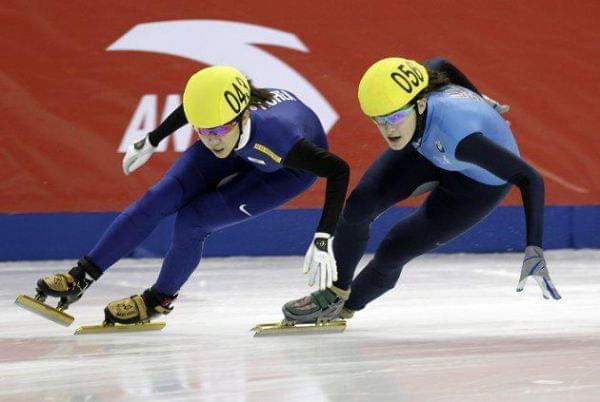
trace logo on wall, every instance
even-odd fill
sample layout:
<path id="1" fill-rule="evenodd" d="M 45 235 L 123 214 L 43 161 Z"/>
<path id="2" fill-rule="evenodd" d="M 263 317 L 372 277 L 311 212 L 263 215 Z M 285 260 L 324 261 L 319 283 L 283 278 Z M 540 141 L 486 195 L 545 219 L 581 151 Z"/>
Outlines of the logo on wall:
<path id="1" fill-rule="evenodd" d="M 148 23 L 137 25 L 108 47 L 106 51 L 140 51 L 158 53 L 190 59 L 209 65 L 223 64 L 236 66 L 260 86 L 288 89 L 297 95 L 317 113 L 326 131 L 330 129 L 338 119 L 338 115 L 333 108 L 314 86 L 295 70 L 284 62 L 256 45 L 280 46 L 304 52 L 310 51 L 295 34 L 252 24 L 215 20 L 182 20 Z M 118 151 L 124 152 L 129 144 L 139 139 L 155 128 L 158 112 L 158 96 L 154 94 L 143 95 L 125 132 Z M 171 136 L 176 151 L 184 151 L 189 145 L 193 131 L 188 125 L 180 129 Z M 181 102 L 181 97 L 178 93 L 167 96 L 161 115 L 161 121 L 169 115 Z M 161 151 L 166 150 L 168 141 L 164 139 L 156 150 Z"/>

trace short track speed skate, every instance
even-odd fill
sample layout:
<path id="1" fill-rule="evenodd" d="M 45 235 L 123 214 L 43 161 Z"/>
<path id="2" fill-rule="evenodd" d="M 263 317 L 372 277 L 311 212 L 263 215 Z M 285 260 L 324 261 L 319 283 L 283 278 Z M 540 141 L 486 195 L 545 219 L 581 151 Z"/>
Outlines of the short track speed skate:
<path id="1" fill-rule="evenodd" d="M 341 332 L 345 330 L 346 326 L 346 322 L 341 315 L 345 301 L 348 299 L 350 291 L 333 287 L 314 292 L 306 297 L 288 302 L 283 307 L 284 320 L 280 323 L 260 324 L 254 327 L 255 336 L 298 334 L 307 334 L 337 332 Z"/>
<path id="2" fill-rule="evenodd" d="M 119 333 L 128 332 L 155 331 L 162 330 L 166 326 L 166 322 L 142 322 L 135 324 L 114 324 L 105 322 L 100 325 L 82 326 L 78 327 L 74 334 L 77 335 L 94 334 L 118 332 Z"/>
<path id="3" fill-rule="evenodd" d="M 170 296 L 159 293 L 153 287 L 144 291 L 142 295 L 134 295 L 130 297 L 114 301 L 108 304 L 104 311 L 105 315 L 105 320 L 101 325 L 85 326 L 80 327 L 75 331 L 75 335 L 122 332 L 156 331 L 162 329 L 167 325 L 163 322 L 150 322 L 151 319 L 161 314 L 169 314 L 173 308 L 169 305 L 177 296 Z"/>
<path id="4" fill-rule="evenodd" d="M 305 334 L 327 333 L 338 332 L 343 332 L 346 328 L 346 320 L 337 319 L 332 321 L 319 321 L 311 323 L 298 323 L 291 321 L 283 320 L 282 322 L 278 323 L 257 324 L 253 329 L 255 337 L 260 336 L 296 335 Z"/>
<path id="5" fill-rule="evenodd" d="M 68 305 L 64 305 L 61 300 L 56 308 L 44 303 L 46 296 L 38 293 L 34 298 L 26 295 L 19 295 L 15 301 L 17 305 L 36 314 L 48 319 L 63 326 L 69 326 L 74 321 L 74 317 L 64 312 Z"/>
<path id="6" fill-rule="evenodd" d="M 80 299 L 87 288 L 97 279 L 102 275 L 102 271 L 86 258 L 82 258 L 75 267 L 65 274 L 57 273 L 38 280 L 37 284 L 35 297 L 31 297 L 26 295 L 19 295 L 15 301 L 15 304 L 34 313 L 50 320 L 64 326 L 68 326 L 74 321 L 74 317 L 64 312 L 70 305 Z M 53 297 L 58 297 L 59 301 L 56 308 L 45 303 L 48 296 Z"/>

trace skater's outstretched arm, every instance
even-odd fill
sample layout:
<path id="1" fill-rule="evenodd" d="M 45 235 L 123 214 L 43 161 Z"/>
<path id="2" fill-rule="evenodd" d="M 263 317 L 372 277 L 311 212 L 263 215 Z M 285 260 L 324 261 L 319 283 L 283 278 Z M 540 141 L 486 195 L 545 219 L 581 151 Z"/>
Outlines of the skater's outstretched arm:
<path id="1" fill-rule="evenodd" d="M 333 237 L 344 202 L 349 181 L 350 171 L 349 165 L 342 159 L 330 152 L 317 146 L 306 140 L 301 140 L 290 150 L 283 163 L 285 167 L 307 171 L 321 177 L 327 177 L 326 194 L 322 214 L 315 236 L 306 254 L 303 270 L 305 274 L 312 270 L 313 274 L 309 282 L 311 286 L 318 280 L 320 290 L 332 286 L 333 281 L 337 280 L 337 268 L 333 252 Z"/>
<path id="2" fill-rule="evenodd" d="M 170 135 L 178 129 L 188 123 L 183 110 L 183 105 L 180 105 L 154 130 L 149 133 L 142 139 L 129 145 L 123 160 L 123 171 L 126 176 L 147 162 L 154 152 L 160 141 Z"/>
<path id="3" fill-rule="evenodd" d="M 480 133 L 474 133 L 463 139 L 456 148 L 456 158 L 480 166 L 496 176 L 519 187 L 521 194 L 526 217 L 527 235 L 527 245 L 542 247 L 544 200 L 544 182 L 541 175 L 521 158 L 497 144 Z"/>
<path id="4" fill-rule="evenodd" d="M 542 290 L 544 298 L 560 299 L 561 297 L 551 281 L 546 265 L 542 247 L 544 200 L 544 182 L 542 176 L 532 167 L 519 157 L 487 138 L 482 133 L 474 133 L 463 139 L 456 148 L 456 158 L 475 164 L 487 170 L 496 176 L 505 180 L 519 187 L 521 194 L 526 217 L 527 237 L 527 245 L 520 278 L 516 291 L 522 291 L 528 276 L 534 277 Z"/>
<path id="5" fill-rule="evenodd" d="M 314 174 L 318 176 L 327 178 L 326 195 L 321 218 L 318 226 L 317 231 L 326 233 L 333 234 L 337 226 L 338 219 L 344 203 L 348 185 L 350 173 L 350 169 L 348 163 L 341 158 L 330 152 L 317 146 L 306 140 L 301 140 L 291 149 L 283 162 L 285 167 L 303 170 Z"/>
<path id="6" fill-rule="evenodd" d="M 152 146 L 157 147 L 162 140 L 170 135 L 178 129 L 187 124 L 188 122 L 184 114 L 183 105 L 180 105 L 154 130 L 148 134 L 149 141 Z"/>

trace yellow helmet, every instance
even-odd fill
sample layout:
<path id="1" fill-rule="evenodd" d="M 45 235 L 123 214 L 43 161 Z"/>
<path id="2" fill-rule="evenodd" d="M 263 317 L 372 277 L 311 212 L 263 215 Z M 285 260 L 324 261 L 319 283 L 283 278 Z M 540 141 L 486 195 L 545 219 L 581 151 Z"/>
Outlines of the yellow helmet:
<path id="1" fill-rule="evenodd" d="M 428 86 L 429 78 L 426 68 L 416 61 L 395 57 L 383 59 L 375 63 L 364 73 L 359 84 L 358 95 L 361 108 L 365 114 L 372 117 L 386 115 L 404 107 L 419 93 Z"/>
<path id="2" fill-rule="evenodd" d="M 213 66 L 201 70 L 192 75 L 186 84 L 183 96 L 183 107 L 185 115 L 189 123 L 196 127 L 209 128 L 220 126 L 229 122 L 243 112 L 250 102 L 250 86 L 246 77 L 238 70 L 229 66 Z"/>

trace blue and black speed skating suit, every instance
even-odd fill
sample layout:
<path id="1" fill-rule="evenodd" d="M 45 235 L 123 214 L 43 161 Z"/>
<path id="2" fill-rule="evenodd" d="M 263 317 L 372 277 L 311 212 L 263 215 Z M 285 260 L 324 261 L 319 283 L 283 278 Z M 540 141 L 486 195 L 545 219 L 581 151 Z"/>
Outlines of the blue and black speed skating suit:
<path id="1" fill-rule="evenodd" d="M 352 310 L 360 310 L 368 303 L 394 287 L 405 264 L 414 258 L 449 241 L 479 222 L 506 198 L 512 184 L 518 185 L 523 195 L 527 224 L 527 244 L 541 247 L 544 194 L 543 180 L 539 174 L 519 157 L 519 152 L 510 128 L 500 115 L 480 97 L 475 87 L 453 66 L 445 60 L 437 58 L 425 63 L 430 69 L 445 71 L 453 83 L 428 96 L 425 113 L 418 118 L 417 130 L 411 144 L 399 151 L 387 150 L 371 165 L 349 197 L 336 232 L 334 251 L 338 268 L 338 281 L 333 284 L 343 289 L 351 288 L 350 297 L 345 306 Z M 355 269 L 366 249 L 371 223 L 382 213 L 399 202 L 432 185 L 436 185 L 422 205 L 412 214 L 395 225 L 379 245 L 373 258 L 353 281 Z"/>
<path id="2" fill-rule="evenodd" d="M 213 232 L 275 209 L 308 189 L 319 176 L 328 178 L 325 203 L 318 231 L 332 234 L 335 230 L 344 200 L 349 178 L 349 167 L 344 161 L 329 152 L 326 135 L 317 116 L 291 92 L 279 89 L 272 89 L 273 100 L 257 107 L 251 106 L 249 138 L 241 138 L 234 152 L 227 158 L 219 159 L 199 141 L 180 156 L 161 181 L 154 186 L 140 199 L 134 202 L 116 218 L 93 249 L 86 257 L 103 271 L 128 254 L 148 236 L 162 218 L 177 213 L 172 240 L 154 289 L 162 295 L 175 295 L 200 262 L 204 240 Z M 151 144 L 155 145 L 187 122 L 181 105 L 149 136 Z"/>

